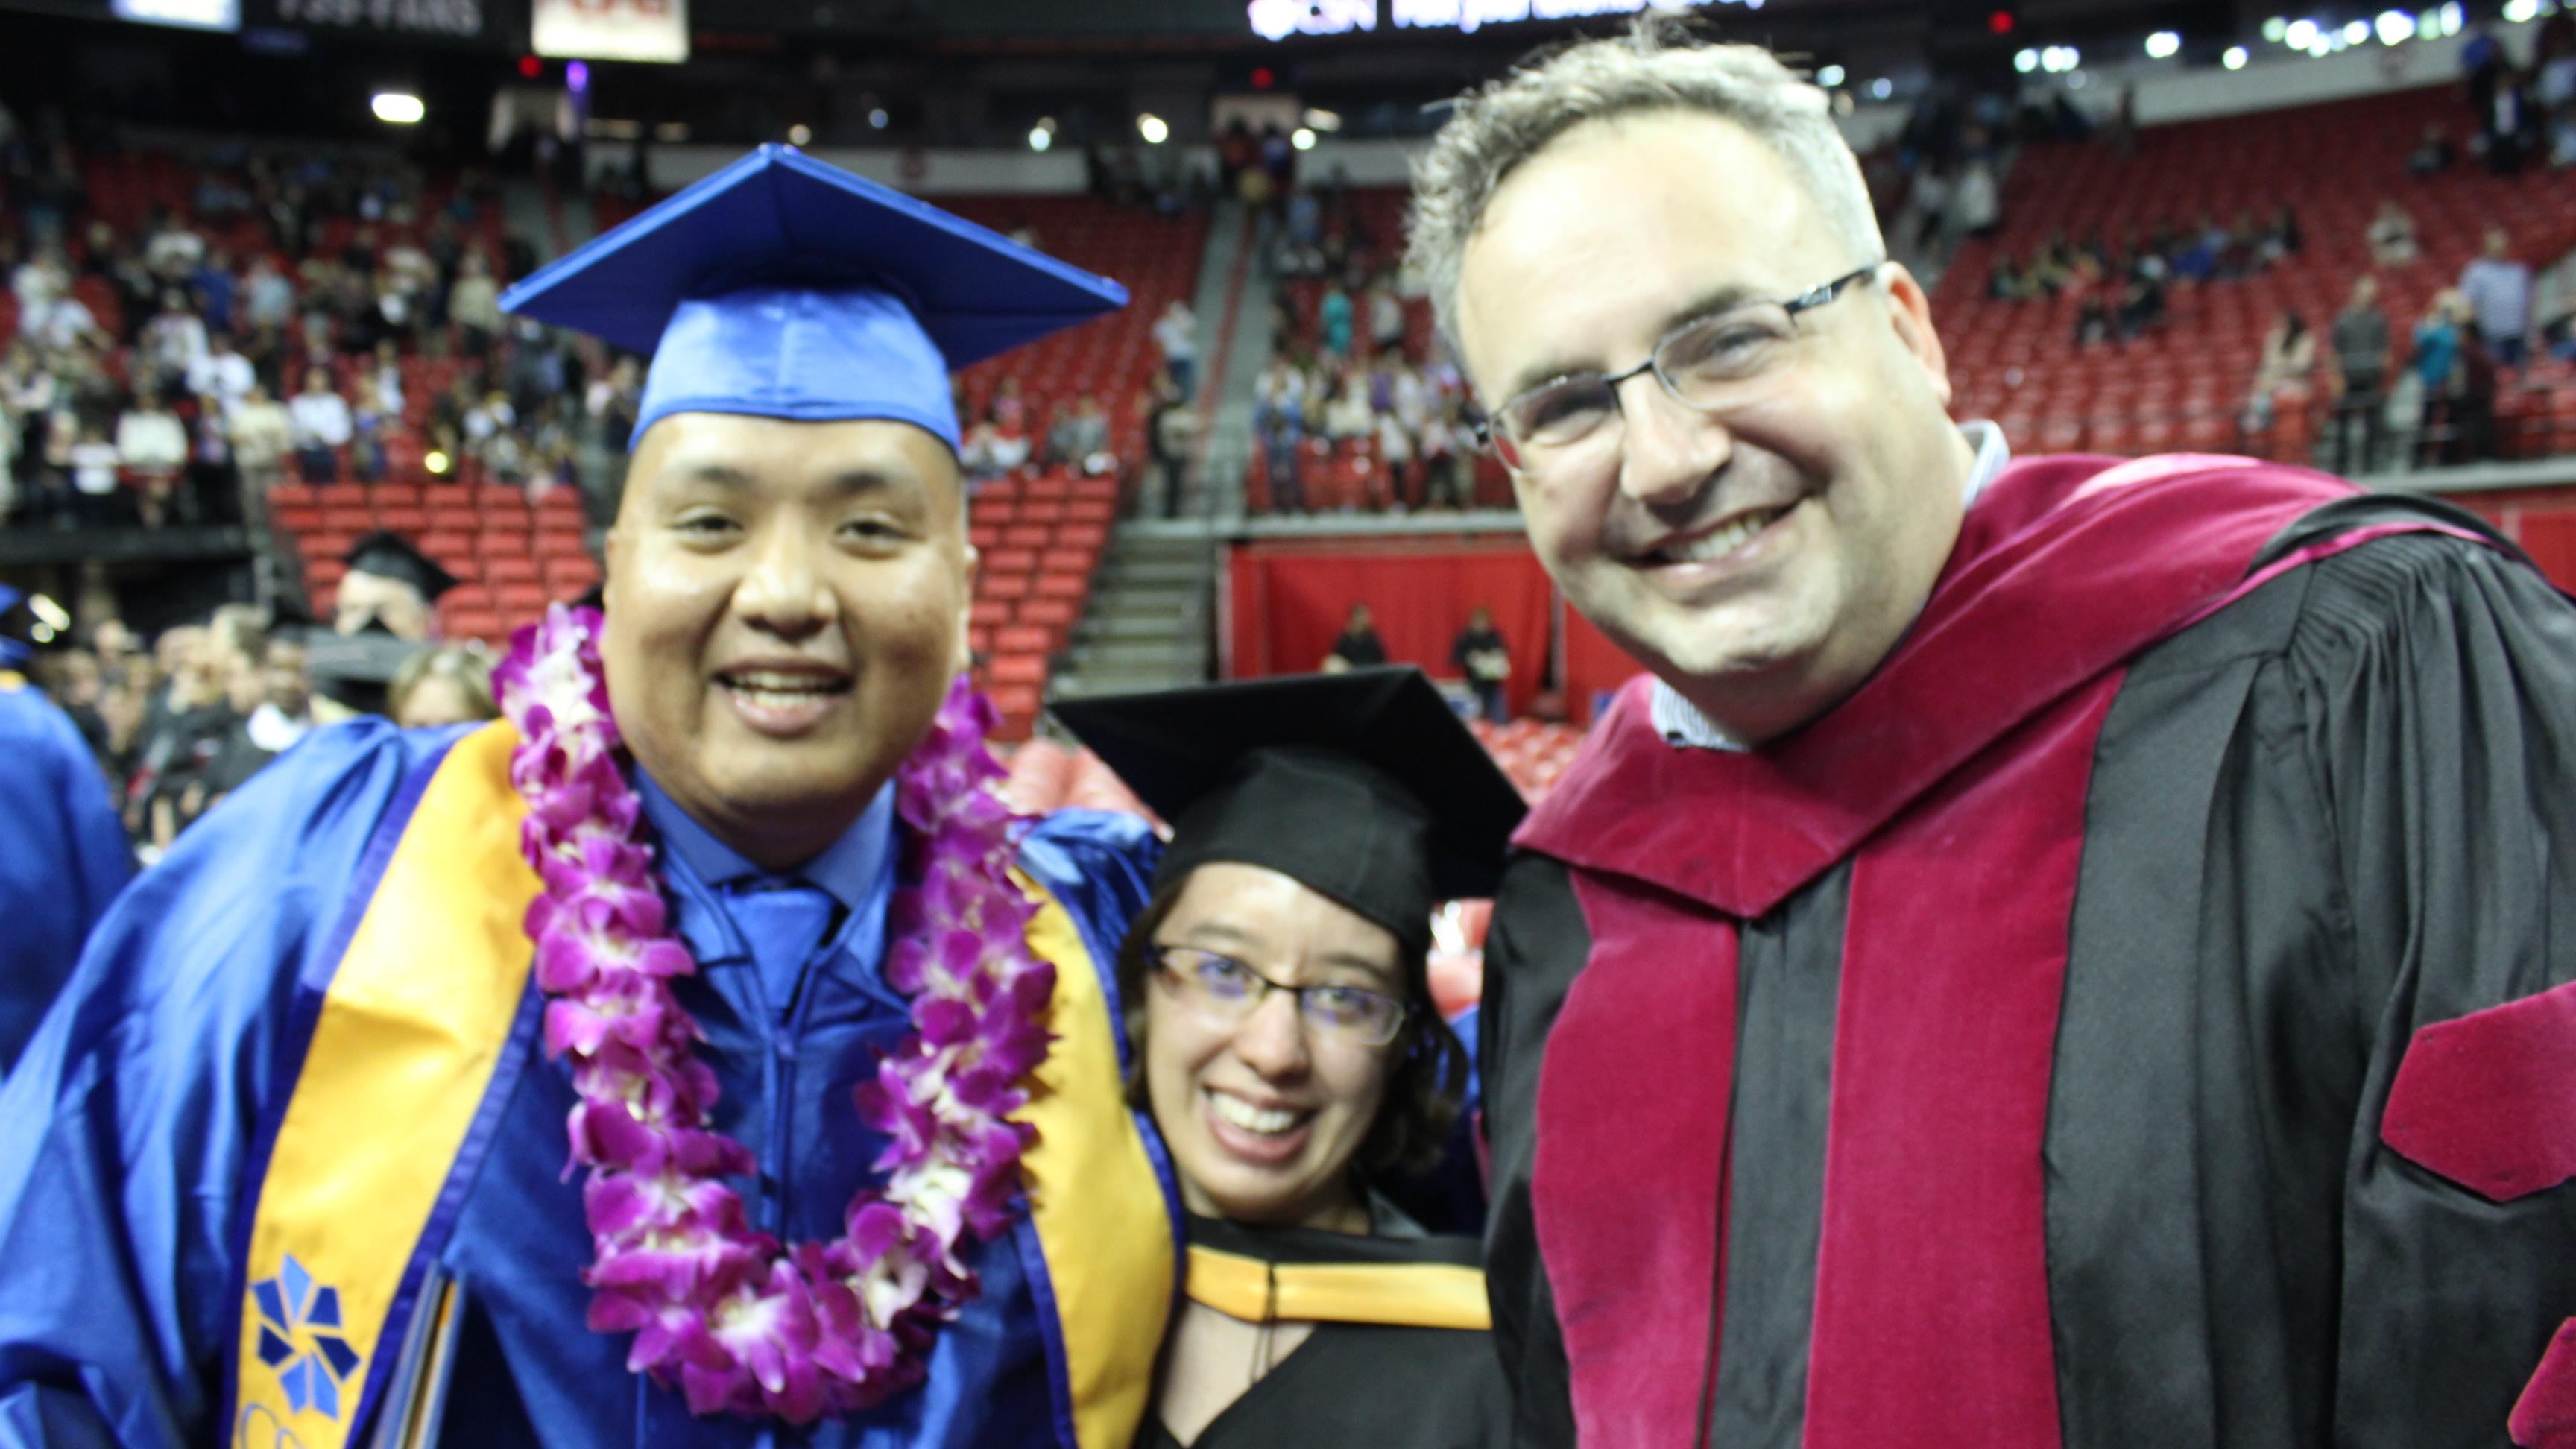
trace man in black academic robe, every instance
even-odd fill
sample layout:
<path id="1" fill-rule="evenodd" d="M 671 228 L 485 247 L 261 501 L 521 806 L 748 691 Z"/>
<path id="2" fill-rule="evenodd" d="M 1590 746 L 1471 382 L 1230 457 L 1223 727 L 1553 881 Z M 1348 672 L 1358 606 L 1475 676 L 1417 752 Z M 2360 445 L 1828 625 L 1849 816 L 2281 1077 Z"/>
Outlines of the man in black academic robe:
<path id="1" fill-rule="evenodd" d="M 1570 49 L 1461 104 L 1422 168 L 1415 244 L 1518 487 L 1535 548 L 1575 605 L 1646 666 L 1520 834 L 1487 947 L 1482 1064 L 1494 1191 L 1487 1268 L 1522 1443 L 1787 1449 L 1990 1446 L 2432 1446 L 2576 1444 L 2576 928 L 2576 612 L 2515 549 L 2466 515 L 2239 458 L 2010 458 L 1998 429 L 1949 422 L 1947 370 L 1922 289 L 1881 255 L 1859 180 L 1814 94 L 1758 49 L 1693 46 L 1654 28 Z"/>

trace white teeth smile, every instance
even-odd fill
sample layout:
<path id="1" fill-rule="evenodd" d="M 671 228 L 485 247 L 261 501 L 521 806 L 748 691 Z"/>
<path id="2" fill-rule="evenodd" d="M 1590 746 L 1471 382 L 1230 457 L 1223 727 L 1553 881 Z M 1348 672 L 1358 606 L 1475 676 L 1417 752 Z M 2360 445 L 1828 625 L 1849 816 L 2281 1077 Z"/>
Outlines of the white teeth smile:
<path id="1" fill-rule="evenodd" d="M 1746 514 L 1702 537 L 1665 546 L 1647 554 L 1648 562 L 1656 564 L 1708 562 L 1718 559 L 1738 549 L 1789 510 L 1786 506 Z"/>
<path id="2" fill-rule="evenodd" d="M 1264 1135 L 1276 1135 L 1288 1131 L 1301 1121 L 1303 1114 L 1285 1109 L 1265 1109 L 1223 1092 L 1210 1091 L 1208 1095 L 1215 1113 L 1227 1123 L 1249 1132 Z"/>
<path id="3" fill-rule="evenodd" d="M 844 691 L 845 687 L 840 681 L 822 676 L 768 671 L 753 671 L 723 676 L 721 681 L 725 687 L 745 702 L 757 707 L 775 709 L 793 709 Z"/>

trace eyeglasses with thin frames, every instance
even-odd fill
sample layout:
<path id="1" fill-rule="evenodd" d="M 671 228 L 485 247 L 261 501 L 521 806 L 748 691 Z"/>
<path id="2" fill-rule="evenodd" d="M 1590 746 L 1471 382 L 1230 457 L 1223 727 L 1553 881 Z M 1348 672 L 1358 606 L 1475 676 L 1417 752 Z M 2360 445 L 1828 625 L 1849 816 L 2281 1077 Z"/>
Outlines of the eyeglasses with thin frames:
<path id="1" fill-rule="evenodd" d="M 1517 472 L 1544 473 L 1616 441 L 1624 416 L 1618 388 L 1633 378 L 1650 373 L 1673 400 L 1700 412 L 1721 412 L 1759 399 L 1794 358 L 1798 314 L 1829 304 L 1853 284 L 1874 277 L 1885 264 L 1883 260 L 1852 271 L 1787 300 L 1747 303 L 1686 322 L 1663 336 L 1645 362 L 1618 374 L 1584 372 L 1558 377 L 1520 393 L 1474 424 L 1479 442 Z"/>
<path id="2" fill-rule="evenodd" d="M 1270 979 L 1236 958 L 1192 947 L 1156 944 L 1152 951 L 1160 974 L 1182 1001 L 1217 1021 L 1236 1022 L 1250 1016 L 1273 991 L 1292 995 L 1302 1022 L 1317 1033 L 1363 1046 L 1382 1046 L 1393 1040 L 1411 1014 L 1411 1008 L 1396 998 L 1364 988 L 1328 983 L 1295 987 Z"/>

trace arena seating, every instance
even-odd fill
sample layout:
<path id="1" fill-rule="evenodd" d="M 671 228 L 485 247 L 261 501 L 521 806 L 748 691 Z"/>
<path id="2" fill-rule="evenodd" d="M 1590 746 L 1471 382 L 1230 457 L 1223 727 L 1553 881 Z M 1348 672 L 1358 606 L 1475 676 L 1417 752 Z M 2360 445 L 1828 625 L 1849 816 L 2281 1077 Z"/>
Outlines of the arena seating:
<path id="1" fill-rule="evenodd" d="M 599 581 L 599 567 L 589 552 L 580 500 L 574 489 L 557 488 L 533 505 L 521 488 L 480 482 L 396 481 L 376 484 L 279 485 L 271 499 L 280 532 L 297 542 L 315 612 L 327 619 L 348 548 L 358 536 L 381 527 L 411 538 L 462 581 L 438 602 L 446 636 L 502 644 L 512 628 L 539 618 L 549 601 L 576 597 Z"/>
<path id="2" fill-rule="evenodd" d="M 2350 101 L 2144 129 L 2129 160 L 2096 142 L 2043 143 L 2024 150 L 2004 187 L 2004 225 L 1993 239 L 1968 241 L 1946 270 L 1934 300 L 1935 321 L 1950 355 L 1957 415 L 1997 418 L 2020 449 L 2137 454 L 2176 449 L 2247 452 L 2306 464 L 2325 410 L 2322 341 L 2317 398 L 2256 437 L 2243 437 L 2239 424 L 2267 330 L 2290 307 L 2322 332 L 2346 303 L 2356 275 L 2374 269 L 2401 350 L 2436 289 L 2453 284 L 2490 224 L 2506 226 L 2522 259 L 2544 265 L 2576 243 L 2576 176 L 2536 167 L 2515 178 L 2495 178 L 2465 157 L 2430 180 L 2409 176 L 2404 159 L 2428 122 L 2440 122 L 2457 144 L 2469 120 L 2454 88 L 2436 87 Z M 2052 236 L 2100 236 L 2116 248 L 2161 226 L 2190 227 L 2251 212 L 2267 220 L 2282 202 L 2294 207 L 2305 243 L 2298 255 L 2248 277 L 2171 288 L 2166 322 L 2125 343 L 2074 347 L 2079 295 L 2008 302 L 1985 295 L 1997 248 L 2023 261 Z M 2497 405 L 2499 447 L 2510 457 L 2576 451 L 2576 370 L 2546 360 L 2502 382 Z M 2383 199 L 2395 199 L 2412 215 L 2422 256 L 2402 266 L 2373 268 L 2364 230 Z"/>
<path id="3" fill-rule="evenodd" d="M 1310 437 L 1305 442 L 1299 477 L 1308 511 L 1382 511 L 1394 501 L 1396 491 L 1390 469 L 1371 439 L 1332 440 Z M 1403 187 L 1352 188 L 1344 193 L 1357 230 L 1350 256 L 1352 269 L 1365 276 L 1392 275 L 1401 263 L 1407 194 Z M 1318 277 L 1294 277 L 1281 282 L 1277 299 L 1287 326 L 1277 345 L 1300 360 L 1316 356 L 1321 346 L 1320 308 L 1328 280 Z M 1434 357 L 1435 314 L 1427 297 L 1405 296 L 1405 353 L 1418 361 Z M 1497 461 L 1479 458 L 1472 502 L 1483 507 L 1511 506 L 1509 479 Z M 1246 477 L 1248 505 L 1256 513 L 1274 508 L 1267 452 L 1257 449 Z M 1378 351 L 1369 331 L 1364 292 L 1355 292 L 1351 361 L 1365 365 Z"/>
<path id="4" fill-rule="evenodd" d="M 979 660 L 978 679 L 1004 714 L 1002 739 L 1026 739 L 1042 701 L 1051 656 L 1062 651 L 1079 619 L 1118 508 L 1118 483 L 1109 477 L 1075 477 L 1056 472 L 998 481 L 981 488 L 971 505 L 969 537 L 981 554 L 969 636 Z"/>
<path id="5" fill-rule="evenodd" d="M 1519 718 L 1499 727 L 1481 719 L 1470 722 L 1470 728 L 1525 798 L 1534 804 L 1544 797 L 1571 763 L 1586 733 L 1577 726 Z"/>
<path id="6" fill-rule="evenodd" d="M 272 498 L 280 534 L 301 556 L 316 612 L 328 615 L 345 550 L 357 535 L 381 526 L 410 536 L 465 582 L 440 603 L 445 634 L 499 644 L 552 600 L 574 597 L 598 580 L 598 566 L 586 550 L 579 498 L 560 488 L 533 506 L 520 488 L 485 482 L 469 459 L 436 476 L 424 465 L 429 404 L 458 376 L 459 359 L 402 358 L 406 407 L 402 426 L 388 440 L 388 481 L 381 484 L 283 485 Z M 962 376 L 970 416 L 980 413 L 1005 374 L 1020 379 L 1032 440 L 1041 450 L 1053 413 L 1086 391 L 1097 394 L 1110 423 L 1113 452 L 1131 463 L 1146 456 L 1139 396 L 1161 364 L 1150 327 L 1169 301 L 1194 290 L 1205 231 L 1204 216 L 1170 217 L 1118 208 L 1092 196 L 941 198 L 941 205 L 998 230 L 1033 225 L 1049 253 L 1122 281 L 1134 300 L 1116 314 L 968 369 Z M 1033 468 L 982 490 L 973 507 L 973 534 L 984 555 L 973 625 L 981 677 L 1006 712 L 1005 737 L 1024 737 L 1040 706 L 1050 656 L 1065 647 L 1121 503 L 1118 479 L 1078 479 Z M 178 156 L 146 151 L 87 163 L 95 214 L 137 238 L 155 206 L 168 209 L 242 262 L 272 246 L 264 220 L 247 212 L 205 217 L 194 209 L 196 169 Z M 452 178 L 425 186 L 417 221 L 374 224 L 380 241 L 417 240 L 455 192 Z M 106 329 L 121 335 L 126 318 L 104 279 L 83 276 L 76 287 Z M 499 262 L 500 223 L 488 206 L 466 232 Z M 336 251 L 358 223 L 331 217 L 317 228 L 319 245 Z M 335 382 L 349 388 L 367 361 L 343 356 Z M 14 331 L 14 299 L 0 290 L 0 336 Z M 602 203 L 603 225 L 639 208 Z"/>

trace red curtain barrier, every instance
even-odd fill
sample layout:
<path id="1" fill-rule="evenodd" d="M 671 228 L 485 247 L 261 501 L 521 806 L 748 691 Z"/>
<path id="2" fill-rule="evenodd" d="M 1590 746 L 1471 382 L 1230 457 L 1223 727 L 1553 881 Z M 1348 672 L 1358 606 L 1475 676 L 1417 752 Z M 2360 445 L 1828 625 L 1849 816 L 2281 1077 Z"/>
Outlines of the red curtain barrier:
<path id="1" fill-rule="evenodd" d="M 1567 604 L 1561 612 L 1564 641 L 1562 676 L 1567 708 L 1574 722 L 1588 726 L 1623 682 L 1641 671 L 1637 662 L 1618 648 L 1579 612 Z"/>
<path id="2" fill-rule="evenodd" d="M 1230 552 L 1232 674 L 1244 678 L 1315 671 L 1330 651 L 1353 603 L 1369 604 L 1391 662 L 1417 664 L 1438 679 L 1463 677 L 1450 660 L 1452 645 L 1473 607 L 1488 607 L 1511 652 L 1512 672 L 1505 693 L 1514 713 L 1525 712 L 1539 685 L 1550 643 L 1553 585 L 1523 539 L 1408 537 L 1400 539 L 1286 540 L 1237 545 Z"/>

